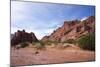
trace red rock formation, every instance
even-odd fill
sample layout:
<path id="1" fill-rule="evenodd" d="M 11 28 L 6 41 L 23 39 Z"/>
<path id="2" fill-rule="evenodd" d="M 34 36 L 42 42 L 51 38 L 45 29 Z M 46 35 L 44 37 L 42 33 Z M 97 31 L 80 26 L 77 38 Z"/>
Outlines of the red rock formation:
<path id="1" fill-rule="evenodd" d="M 42 39 L 42 41 L 48 41 L 49 36 L 44 36 Z"/>
<path id="2" fill-rule="evenodd" d="M 54 31 L 50 36 L 47 37 L 47 36 L 42 39 L 42 41 L 49 41 L 47 40 L 51 41 L 64 42 L 70 39 L 76 39 L 88 33 L 92 33 L 96 30 L 94 29 L 95 27 L 94 28 L 95 24 L 94 21 L 95 23 L 95 17 L 93 16 L 91 16 L 86 19 L 87 20 L 81 21 L 77 20 L 69 21 L 65 21 L 62 27 L 61 27 L 56 30 L 55 29 L 55 33 Z"/>
<path id="3" fill-rule="evenodd" d="M 35 33 L 30 32 L 32 33 L 28 33 L 24 31 L 26 30 L 20 31 L 18 29 L 17 33 L 16 31 L 12 39 L 11 40 L 11 45 L 17 45 L 22 42 L 27 42 L 38 41 L 35 35 L 33 34 Z"/>

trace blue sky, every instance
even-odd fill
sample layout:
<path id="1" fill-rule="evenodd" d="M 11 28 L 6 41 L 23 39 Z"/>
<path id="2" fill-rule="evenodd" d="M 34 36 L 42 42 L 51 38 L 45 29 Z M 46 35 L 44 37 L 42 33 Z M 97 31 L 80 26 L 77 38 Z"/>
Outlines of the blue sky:
<path id="1" fill-rule="evenodd" d="M 54 30 L 63 25 L 63 23 L 66 19 L 68 21 L 77 19 L 81 20 L 79 19 L 85 18 L 89 16 L 95 15 L 95 7 L 93 6 L 89 6 L 83 5 L 85 6 L 79 5 L 72 5 L 58 4 L 44 3 L 40 3 L 26 2 L 12 1 L 11 4 L 11 33 L 13 33 L 17 31 L 17 30 L 21 30 L 24 29 L 28 32 L 34 32 L 37 38 L 40 39 L 44 36 L 46 35 L 50 35 Z"/>

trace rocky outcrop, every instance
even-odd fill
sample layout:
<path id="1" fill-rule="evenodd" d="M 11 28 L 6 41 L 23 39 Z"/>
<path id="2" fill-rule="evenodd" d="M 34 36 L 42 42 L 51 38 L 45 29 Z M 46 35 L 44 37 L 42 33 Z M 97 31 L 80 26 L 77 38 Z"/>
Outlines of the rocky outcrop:
<path id="1" fill-rule="evenodd" d="M 95 17 L 93 16 L 91 16 L 86 19 L 82 21 L 77 20 L 69 21 L 65 21 L 62 27 L 60 27 L 56 30 L 49 36 L 47 36 L 43 37 L 42 41 L 51 41 L 64 42 L 70 39 L 73 39 L 74 40 L 82 36 L 87 34 L 88 33 L 93 33 L 95 30 Z"/>
<path id="2" fill-rule="evenodd" d="M 32 33 L 28 33 L 24 31 L 26 30 L 20 31 L 19 29 L 17 32 L 16 31 L 14 35 L 13 33 L 13 37 L 11 39 L 11 45 L 18 45 L 19 43 L 26 42 L 33 42 L 34 40 L 34 42 L 38 41 L 38 40 L 35 35 L 35 34 L 31 32 Z"/>
<path id="3" fill-rule="evenodd" d="M 44 36 L 42 39 L 42 41 L 48 41 L 49 37 L 50 36 Z"/>

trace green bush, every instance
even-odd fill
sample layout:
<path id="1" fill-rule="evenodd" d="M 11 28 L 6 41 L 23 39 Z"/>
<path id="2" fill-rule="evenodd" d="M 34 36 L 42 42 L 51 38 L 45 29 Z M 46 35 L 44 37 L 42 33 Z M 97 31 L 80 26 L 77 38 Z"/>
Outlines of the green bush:
<path id="1" fill-rule="evenodd" d="M 79 47 L 81 47 L 83 49 L 95 51 L 95 34 L 88 34 L 84 36 L 80 38 L 79 38 L 77 42 Z"/>
<path id="2" fill-rule="evenodd" d="M 22 42 L 24 43 L 21 43 L 21 48 L 24 48 L 30 45 L 26 42 Z"/>

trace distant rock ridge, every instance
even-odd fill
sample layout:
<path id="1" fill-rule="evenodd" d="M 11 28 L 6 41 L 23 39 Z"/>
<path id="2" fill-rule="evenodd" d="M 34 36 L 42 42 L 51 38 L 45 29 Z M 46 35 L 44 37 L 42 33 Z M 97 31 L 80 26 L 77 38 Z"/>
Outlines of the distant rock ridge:
<path id="1" fill-rule="evenodd" d="M 60 27 L 52 33 L 51 34 L 50 36 L 44 36 L 42 39 L 42 41 L 51 41 L 64 42 L 70 39 L 73 39 L 74 40 L 82 36 L 87 34 L 88 33 L 93 33 L 95 30 L 95 17 L 93 16 L 91 16 L 86 19 L 82 21 L 80 20 L 81 21 L 77 20 L 69 21 L 64 21 L 64 23 L 62 27 Z"/>
<path id="2" fill-rule="evenodd" d="M 25 32 L 25 30 L 20 31 L 19 29 L 18 31 L 14 33 L 11 39 L 11 45 L 18 45 L 19 43 L 26 42 L 33 42 L 34 40 L 34 42 L 38 41 L 38 40 L 33 32 L 29 33 Z"/>

